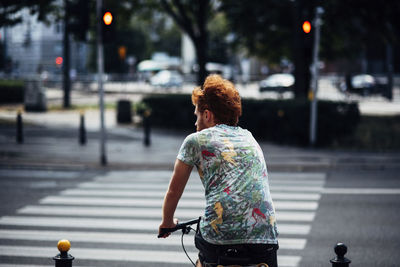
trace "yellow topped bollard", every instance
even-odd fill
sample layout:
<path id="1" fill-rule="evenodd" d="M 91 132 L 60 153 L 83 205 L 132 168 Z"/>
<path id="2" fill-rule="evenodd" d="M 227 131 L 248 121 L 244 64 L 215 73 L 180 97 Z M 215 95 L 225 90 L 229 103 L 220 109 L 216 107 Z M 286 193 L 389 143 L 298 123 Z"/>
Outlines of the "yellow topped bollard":
<path id="1" fill-rule="evenodd" d="M 57 247 L 60 252 L 68 252 L 70 249 L 71 245 L 69 241 L 65 239 L 58 241 Z"/>
<path id="2" fill-rule="evenodd" d="M 72 262 L 74 259 L 74 257 L 67 253 L 70 249 L 71 245 L 69 241 L 65 239 L 58 241 L 57 247 L 60 252 L 59 254 L 52 258 L 55 260 L 55 267 L 72 267 Z"/>

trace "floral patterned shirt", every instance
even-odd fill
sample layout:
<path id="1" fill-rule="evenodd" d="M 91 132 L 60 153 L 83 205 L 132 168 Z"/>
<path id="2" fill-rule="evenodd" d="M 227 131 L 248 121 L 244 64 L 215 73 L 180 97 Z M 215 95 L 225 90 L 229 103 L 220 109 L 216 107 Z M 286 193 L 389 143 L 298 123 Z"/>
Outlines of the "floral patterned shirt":
<path id="1" fill-rule="evenodd" d="M 177 158 L 187 164 L 197 167 L 201 180 L 205 189 L 206 207 L 200 223 L 200 231 L 205 240 L 214 244 L 230 244 L 263 243 L 276 244 L 278 234 L 275 217 L 275 211 L 270 194 L 267 169 L 262 150 L 250 132 L 241 128 L 220 124 L 187 136 L 181 147 Z"/>

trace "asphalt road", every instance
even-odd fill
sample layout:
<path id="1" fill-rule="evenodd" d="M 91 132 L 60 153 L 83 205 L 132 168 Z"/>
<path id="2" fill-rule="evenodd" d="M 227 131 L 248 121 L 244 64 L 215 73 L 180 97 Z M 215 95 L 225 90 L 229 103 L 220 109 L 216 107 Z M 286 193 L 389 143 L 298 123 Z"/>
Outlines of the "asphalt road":
<path id="1" fill-rule="evenodd" d="M 122 188 L 116 194 L 150 190 L 150 194 L 155 194 L 154 190 L 146 189 L 146 183 L 159 184 L 161 193 L 168 179 L 169 170 L 158 173 L 153 171 L 133 172 L 118 171 L 112 172 L 97 170 L 85 171 L 61 170 L 21 170 L 1 169 L 0 174 L 0 255 L 0 266 L 18 266 L 22 264 L 33 266 L 49 266 L 53 264 L 51 259 L 56 253 L 57 238 L 51 239 L 55 232 L 72 231 L 81 233 L 80 241 L 71 240 L 72 244 L 71 254 L 77 257 L 73 266 L 189 266 L 189 261 L 175 264 L 158 263 L 145 260 L 129 259 L 124 261 L 125 254 L 110 254 L 110 257 L 120 257 L 120 260 L 100 261 L 95 260 L 96 255 L 83 260 L 78 257 L 82 252 L 93 253 L 97 250 L 101 253 L 144 250 L 154 252 L 153 258 L 162 257 L 161 252 L 176 253 L 171 255 L 185 256 L 180 248 L 179 238 L 175 240 L 176 244 L 166 246 L 153 244 L 157 239 L 141 244 L 131 244 L 117 234 L 126 233 L 131 226 L 124 227 L 120 222 L 124 218 L 135 220 L 146 219 L 150 222 L 157 221 L 157 215 L 142 215 L 138 218 L 123 215 L 79 214 L 89 205 L 93 205 L 89 212 L 94 212 L 97 208 L 96 204 L 81 203 L 69 204 L 61 202 L 75 198 L 84 200 L 88 198 L 98 201 L 98 212 L 104 208 L 100 202 L 102 198 L 112 202 L 116 198 L 104 195 L 99 198 L 79 190 L 85 188 L 94 193 L 105 183 L 110 195 L 113 191 L 112 187 L 130 179 L 138 188 Z M 399 266 L 400 231 L 398 227 L 400 204 L 400 178 L 397 170 L 367 170 L 315 171 L 311 173 L 285 172 L 270 172 L 271 190 L 283 192 L 301 194 L 303 186 L 307 197 L 311 197 L 315 193 L 311 187 L 304 187 L 307 183 L 322 184 L 321 189 L 314 189 L 319 192 L 314 216 L 307 222 L 303 221 L 282 219 L 282 243 L 279 255 L 283 257 L 287 255 L 299 257 L 300 261 L 292 263 L 285 258 L 286 266 L 330 266 L 329 260 L 334 257 L 333 248 L 337 242 L 344 242 L 348 247 L 348 258 L 352 260 L 351 266 Z M 120 243 L 113 240 L 108 243 L 85 241 L 85 234 L 90 238 L 91 232 L 96 239 L 100 233 L 109 233 L 113 239 L 121 238 Z M 95 224 L 96 220 L 106 224 L 109 219 L 120 223 L 103 230 L 89 225 L 74 226 L 76 217 L 79 222 Z M 312 227 L 307 234 L 289 234 L 284 225 L 299 225 Z M 297 242 L 285 243 L 287 237 L 305 239 L 304 247 L 294 249 L 289 247 Z M 192 255 L 196 250 L 189 244 L 193 241 L 189 237 L 184 241 Z M 128 234 L 146 233 L 151 235 L 155 230 L 145 230 L 141 231 L 133 229 Z M 48 252 L 48 256 L 25 257 L 24 254 Z M 276 193 L 277 210 L 281 209 L 280 202 L 289 203 Z M 46 209 L 59 208 L 58 211 L 45 215 Z M 40 215 L 48 219 L 43 222 L 35 221 Z M 11 255 L 10 248 L 16 247 L 19 251 Z M 58 218 L 62 219 L 49 226 L 45 226 Z M 110 207 L 115 213 L 121 207 Z M 286 189 L 279 189 L 282 184 L 286 184 Z M 60 215 L 60 210 L 65 210 L 65 216 Z M 290 209 L 281 213 L 289 213 L 294 211 Z M 155 196 L 142 197 L 149 200 Z M 199 184 L 194 181 L 193 189 Z M 51 249 L 42 251 L 42 247 Z M 124 197 L 120 194 L 116 199 Z M 144 253 L 141 257 L 149 257 Z M 31 225 L 28 219 L 33 219 Z"/>
<path id="2" fill-rule="evenodd" d="M 398 252 L 400 248 L 400 231 L 399 227 L 400 215 L 400 196 L 399 192 L 400 186 L 400 178 L 398 170 L 351 170 L 347 171 L 329 171 L 325 188 L 333 188 L 356 189 L 350 194 L 323 194 L 319 203 L 319 207 L 303 256 L 301 266 L 327 266 L 326 259 L 333 256 L 333 246 L 338 242 L 344 242 L 348 247 L 347 257 L 352 261 L 351 266 L 381 266 L 390 267 L 399 266 L 400 256 Z M 378 194 L 378 188 L 397 189 L 397 194 L 382 193 Z"/>

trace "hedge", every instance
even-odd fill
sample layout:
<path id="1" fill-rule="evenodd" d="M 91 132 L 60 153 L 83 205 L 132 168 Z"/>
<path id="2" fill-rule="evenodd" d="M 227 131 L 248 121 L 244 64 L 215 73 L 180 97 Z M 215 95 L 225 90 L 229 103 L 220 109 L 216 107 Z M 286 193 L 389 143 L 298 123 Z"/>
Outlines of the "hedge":
<path id="1" fill-rule="evenodd" d="M 281 144 L 290 144 L 304 146 L 309 144 L 310 103 L 305 100 L 266 100 L 242 99 L 242 103 L 243 115 L 240 117 L 239 126 L 248 129 L 256 138 Z M 357 103 L 338 102 L 326 101 L 318 101 L 318 108 L 317 135 L 317 146 L 327 146 L 344 137 L 353 133 L 360 119 L 360 115 Z M 165 127 L 177 129 L 194 130 L 195 117 L 190 95 L 153 95 L 143 99 L 144 103 L 152 109 L 152 125 L 159 127 Z"/>
<path id="2" fill-rule="evenodd" d="M 0 80 L 0 103 L 23 103 L 24 99 L 24 83 L 23 81 L 15 80 Z"/>

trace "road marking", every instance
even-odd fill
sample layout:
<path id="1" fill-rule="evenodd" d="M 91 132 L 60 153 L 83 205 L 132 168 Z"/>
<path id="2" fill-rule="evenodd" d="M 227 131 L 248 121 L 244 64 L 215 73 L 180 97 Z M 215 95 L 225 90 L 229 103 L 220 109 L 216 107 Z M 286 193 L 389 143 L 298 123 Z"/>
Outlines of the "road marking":
<path id="1" fill-rule="evenodd" d="M 36 217 L 32 216 L 28 217 L 22 216 L 5 216 L 0 218 L 0 225 L 36 226 L 41 227 L 58 227 L 77 228 L 100 229 L 136 230 L 149 231 L 157 232 L 161 220 L 131 219 L 116 219 L 104 218 L 100 219 L 96 218 L 82 218 L 60 217 Z M 280 233 L 284 234 L 301 235 L 306 235 L 310 232 L 311 226 L 302 224 L 281 224 L 278 225 Z"/>
<path id="2" fill-rule="evenodd" d="M 165 191 L 158 191 L 150 190 L 152 191 L 134 190 L 114 190 L 98 189 L 100 190 L 92 189 L 69 189 L 61 192 L 60 195 L 71 196 L 99 196 L 110 197 L 108 196 L 117 197 L 158 197 L 162 199 L 165 195 Z M 320 200 L 320 194 L 310 193 L 306 194 L 298 193 L 285 193 L 271 192 L 272 198 L 274 200 L 288 200 L 286 199 L 295 200 Z M 183 193 L 182 199 L 189 198 L 197 199 L 201 200 L 204 199 L 204 193 L 200 191 L 191 191 Z"/>
<path id="3" fill-rule="evenodd" d="M 114 206 L 151 207 L 155 208 L 157 207 L 161 209 L 162 205 L 162 201 L 155 199 L 131 198 L 111 198 L 89 197 L 79 197 L 57 196 L 50 196 L 44 198 L 39 202 L 42 204 L 54 204 L 77 205 L 82 206 L 86 205 L 95 206 Z M 316 210 L 318 207 L 318 202 L 312 201 L 274 201 L 274 205 L 277 210 Z M 184 201 L 178 203 L 178 208 L 205 208 L 205 200 L 195 200 L 187 199 Z"/>
<path id="4" fill-rule="evenodd" d="M 153 250 L 111 249 L 98 249 L 100 248 L 93 249 L 74 247 L 69 251 L 76 259 L 85 260 L 114 261 L 135 262 L 154 262 L 167 263 L 184 264 L 188 265 L 188 260 L 186 256 L 183 252 L 177 252 Z M 28 257 L 43 258 L 47 258 L 51 255 L 58 253 L 55 247 L 43 247 L 21 246 L 0 246 L 0 256 Z M 279 265 L 282 267 L 297 267 L 302 257 L 298 256 L 283 256 L 279 255 L 278 258 Z M 197 259 L 197 252 L 189 252 L 190 257 L 193 259 Z"/>
<path id="5" fill-rule="evenodd" d="M 307 180 L 325 180 L 327 175 L 325 174 L 327 173 L 309 172 L 271 172 L 268 174 L 270 180 L 281 180 L 283 179 L 298 180 L 302 179 Z"/>
<path id="6" fill-rule="evenodd" d="M 0 264 L 0 267 L 49 267 L 49 265 L 38 265 L 28 264 L 30 265 L 22 264 Z M 86 266 L 72 265 L 75 267 L 89 267 L 91 266 Z"/>
<path id="7" fill-rule="evenodd" d="M 89 182 L 78 185 L 79 188 L 84 188 L 89 189 L 87 188 L 102 189 L 120 189 L 124 190 L 137 189 L 158 189 L 167 191 L 167 184 L 147 183 L 98 183 Z M 270 187 L 271 191 L 296 192 L 314 192 L 318 193 L 322 191 L 322 186 L 297 186 L 281 185 L 277 185 L 271 184 Z M 198 184 L 189 184 L 185 189 L 185 191 L 200 190 L 204 190 L 202 185 Z"/>
<path id="8" fill-rule="evenodd" d="M 158 239 L 155 234 L 131 233 L 96 232 L 70 231 L 55 231 L 23 230 L 0 230 L 0 239 L 17 240 L 57 241 L 56 240 L 66 239 L 75 244 L 76 242 L 97 243 L 105 243 L 128 244 L 151 245 L 176 246 L 180 248 L 181 244 L 181 234 L 173 234 L 165 239 Z M 301 250 L 305 248 L 306 243 L 306 239 L 302 238 L 279 238 L 279 245 L 281 249 L 286 249 Z M 185 247 L 190 247 L 194 248 L 193 235 L 192 233 L 184 239 L 192 241 L 185 243 Z"/>
<path id="9" fill-rule="evenodd" d="M 82 176 L 80 172 L 72 171 L 56 171 L 34 170 L 25 170 L 21 169 L 15 170 L 7 170 L 4 169 L 0 170 L 0 177 L 24 178 L 28 178 L 30 179 L 34 178 L 43 179 L 76 179 Z"/>
<path id="10" fill-rule="evenodd" d="M 98 217 L 108 217 L 153 218 L 161 219 L 161 209 L 155 208 L 137 208 L 103 207 L 92 207 L 70 206 L 27 206 L 18 210 L 17 214 L 43 215 L 50 216 L 65 216 Z M 278 222 L 312 222 L 315 217 L 315 212 L 310 212 L 278 211 L 276 215 Z M 181 220 L 183 219 L 187 220 L 195 218 L 202 215 L 205 211 L 202 209 L 178 209 L 174 215 Z"/>
<path id="11" fill-rule="evenodd" d="M 171 178 L 172 172 L 170 171 L 149 171 L 112 171 L 104 175 L 98 176 L 94 179 L 97 181 L 135 181 L 143 180 L 144 181 L 167 181 Z M 271 172 L 267 174 L 270 180 L 270 181 L 287 180 L 291 180 L 295 181 L 299 180 L 312 181 L 320 181 L 326 179 L 326 173 L 308 172 Z M 192 173 L 191 178 L 190 176 L 189 181 L 197 179 L 198 177 L 197 173 Z"/>
<path id="12" fill-rule="evenodd" d="M 361 195 L 396 195 L 400 194 L 400 188 L 324 188 L 321 193 L 324 194 L 342 194 Z"/>
<path id="13" fill-rule="evenodd" d="M 58 195 L 45 197 L 39 201 L 40 205 L 30 205 L 18 210 L 18 216 L 7 216 L 0 218 L 0 225 L 14 226 L 23 229 L 0 229 L 0 240 L 28 240 L 46 242 L 67 238 L 74 244 L 71 254 L 79 259 L 126 262 L 169 262 L 178 266 L 187 266 L 188 260 L 180 248 L 180 234 L 173 234 L 167 239 L 157 239 L 156 234 L 160 222 L 162 201 L 171 175 L 171 171 L 115 171 L 102 176 L 97 176 L 93 181 L 81 183 L 78 188 L 61 191 Z M 278 257 L 280 266 L 298 266 L 301 258 L 296 250 L 304 250 L 307 242 L 306 236 L 311 232 L 311 223 L 314 219 L 326 177 L 325 173 L 270 173 L 270 187 L 278 223 L 280 248 L 284 250 Z M 204 189 L 198 177 L 192 177 L 189 181 L 175 214 L 181 221 L 196 218 L 204 213 Z M 56 248 L 34 247 L 29 251 L 24 247 L 8 246 L 0 246 L 0 255 L 12 257 L 34 257 L 47 258 L 58 253 Z M 128 249 L 114 249 L 118 244 L 135 245 L 138 249 L 142 245 L 148 245 L 152 250 Z M 185 244 L 190 251 L 196 251 L 193 242 L 193 232 Z M 89 242 L 94 247 L 96 243 L 101 243 L 103 248 L 87 248 Z M 114 248 L 104 248 L 107 244 L 113 244 Z M 190 252 L 194 260 L 198 252 Z M 80 242 L 85 243 L 84 248 L 80 248 Z M 162 250 L 164 246 L 170 249 Z"/>

